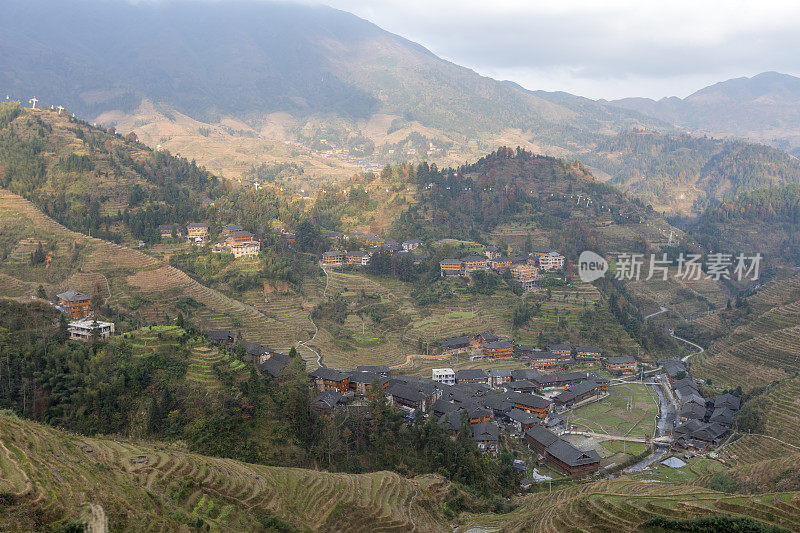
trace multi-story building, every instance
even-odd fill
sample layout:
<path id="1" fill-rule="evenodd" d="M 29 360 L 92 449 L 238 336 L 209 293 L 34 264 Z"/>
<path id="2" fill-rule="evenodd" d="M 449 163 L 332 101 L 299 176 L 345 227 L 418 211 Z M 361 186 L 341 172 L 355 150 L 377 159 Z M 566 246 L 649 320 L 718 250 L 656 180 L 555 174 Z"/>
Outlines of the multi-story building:
<path id="1" fill-rule="evenodd" d="M 70 289 L 62 293 L 57 295 L 59 302 L 59 308 L 65 313 L 69 315 L 74 319 L 79 319 L 91 315 L 91 297 L 72 289 Z"/>
<path id="2" fill-rule="evenodd" d="M 441 276 L 462 276 L 462 261 L 455 259 L 446 259 L 441 261 L 440 262 L 440 270 Z"/>
<path id="3" fill-rule="evenodd" d="M 539 267 L 543 270 L 550 270 L 554 269 L 563 268 L 565 261 L 565 257 L 561 255 L 557 252 L 550 252 L 545 254 L 538 257 L 538 261 Z"/>
<path id="4" fill-rule="evenodd" d="M 199 244 L 203 244 L 206 240 L 208 236 L 209 230 L 208 224 L 202 223 L 190 223 L 187 227 L 187 238 L 190 243 Z"/>
<path id="5" fill-rule="evenodd" d="M 338 250 L 330 250 L 332 251 L 324 252 L 322 255 L 321 263 L 323 267 L 336 267 L 341 266 L 345 263 L 346 256 L 345 252 Z"/>
<path id="6" fill-rule="evenodd" d="M 452 368 L 433 368 L 432 371 L 432 379 L 433 381 L 447 385 L 456 385 L 455 373 Z"/>
<path id="7" fill-rule="evenodd" d="M 110 322 L 98 322 L 92 319 L 85 319 L 76 321 L 69 323 L 68 327 L 69 339 L 85 342 L 91 341 L 96 331 L 96 333 L 99 339 L 106 340 L 114 335 L 114 324 Z"/>

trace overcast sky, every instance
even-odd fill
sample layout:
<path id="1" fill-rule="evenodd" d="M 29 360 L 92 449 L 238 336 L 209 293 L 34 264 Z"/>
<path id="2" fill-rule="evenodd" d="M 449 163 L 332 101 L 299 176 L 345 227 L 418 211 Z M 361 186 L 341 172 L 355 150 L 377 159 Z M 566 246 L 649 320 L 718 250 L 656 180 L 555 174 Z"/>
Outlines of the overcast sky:
<path id="1" fill-rule="evenodd" d="M 439 56 L 494 78 L 513 80 L 530 89 L 561 90 L 593 98 L 686 96 L 707 85 L 733 77 L 750 76 L 764 71 L 773 70 L 795 75 L 800 74 L 800 2 L 764 0 L 738 1 L 679 0 L 661 1 L 637 0 L 322 0 L 326 4 L 354 13 L 386 29 L 424 45 Z"/>

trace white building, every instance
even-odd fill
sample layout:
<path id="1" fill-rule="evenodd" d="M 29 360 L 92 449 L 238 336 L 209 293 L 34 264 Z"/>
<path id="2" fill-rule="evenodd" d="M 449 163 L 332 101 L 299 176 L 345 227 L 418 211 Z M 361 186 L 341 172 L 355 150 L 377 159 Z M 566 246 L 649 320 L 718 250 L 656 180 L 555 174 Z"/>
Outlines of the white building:
<path id="1" fill-rule="evenodd" d="M 564 267 L 565 257 L 556 252 L 550 252 L 543 255 L 538 258 L 539 266 L 542 270 L 548 270 L 562 268 Z"/>
<path id="2" fill-rule="evenodd" d="M 69 339 L 86 342 L 91 341 L 95 326 L 98 331 L 98 338 L 105 340 L 113 336 L 115 331 L 113 322 L 96 322 L 92 319 L 81 320 L 70 322 L 68 327 Z"/>
<path id="3" fill-rule="evenodd" d="M 448 385 L 455 385 L 456 382 L 454 369 L 450 368 L 433 368 L 432 371 L 432 379 L 433 381 Z"/>

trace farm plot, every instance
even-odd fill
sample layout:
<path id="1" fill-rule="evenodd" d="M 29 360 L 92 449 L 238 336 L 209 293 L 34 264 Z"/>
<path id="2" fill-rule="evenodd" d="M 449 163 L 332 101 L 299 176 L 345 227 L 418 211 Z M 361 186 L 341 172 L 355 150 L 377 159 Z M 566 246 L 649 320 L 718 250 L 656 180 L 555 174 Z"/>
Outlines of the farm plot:
<path id="1" fill-rule="evenodd" d="M 657 402 L 646 389 L 646 386 L 638 384 L 622 384 L 609 388 L 609 395 L 603 399 L 577 408 L 569 412 L 569 423 L 594 432 L 618 436 L 652 436 L 655 428 L 655 418 L 658 412 L 658 406 Z"/>
<path id="2" fill-rule="evenodd" d="M 143 530 L 154 531 L 187 529 L 187 524 L 202 523 L 217 531 L 257 531 L 259 517 L 273 515 L 299 529 L 370 531 L 408 531 L 416 528 L 426 531 L 445 531 L 444 522 L 428 504 L 424 486 L 395 474 L 383 472 L 362 475 L 330 474 L 292 468 L 260 466 L 188 453 L 178 447 L 134 443 L 119 439 L 112 440 L 79 437 L 5 415 L 0 416 L 0 483 L 7 495 L 3 509 L 4 525 L 10 529 L 23 530 L 49 529 L 68 518 L 81 516 L 88 501 L 102 507 L 113 530 Z"/>

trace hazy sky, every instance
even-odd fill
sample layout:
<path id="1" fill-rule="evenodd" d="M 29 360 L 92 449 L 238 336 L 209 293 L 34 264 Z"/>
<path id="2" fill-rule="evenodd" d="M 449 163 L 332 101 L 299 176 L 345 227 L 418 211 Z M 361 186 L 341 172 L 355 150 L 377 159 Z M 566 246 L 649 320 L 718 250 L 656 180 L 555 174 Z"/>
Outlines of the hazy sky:
<path id="1" fill-rule="evenodd" d="M 321 0 L 326 4 L 354 13 L 388 30 L 422 44 L 441 57 L 495 78 L 513 80 L 530 89 L 561 90 L 594 98 L 685 96 L 706 85 L 734 77 L 747 76 L 770 70 L 798 75 L 800 69 L 800 2 L 764 0 L 737 1 L 677 0 L 663 1 L 637 0 Z"/>

